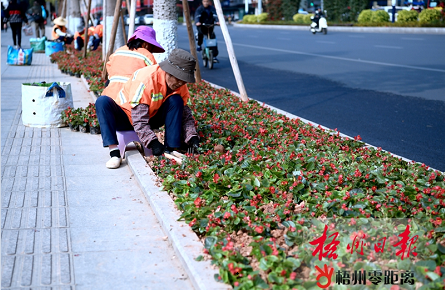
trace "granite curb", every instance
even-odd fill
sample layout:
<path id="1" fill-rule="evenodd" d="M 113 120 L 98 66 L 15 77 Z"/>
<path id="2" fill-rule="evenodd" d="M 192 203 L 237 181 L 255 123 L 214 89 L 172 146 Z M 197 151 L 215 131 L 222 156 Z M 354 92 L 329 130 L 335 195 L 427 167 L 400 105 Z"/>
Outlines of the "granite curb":
<path id="1" fill-rule="evenodd" d="M 97 98 L 95 94 L 90 90 L 89 85 L 85 77 L 83 76 L 85 75 L 81 75 L 81 79 L 83 83 L 88 91 L 93 101 L 97 100 Z"/>
<path id="2" fill-rule="evenodd" d="M 333 26 L 329 26 L 327 31 L 342 32 L 369 33 L 385 33 L 408 34 L 437 34 L 441 35 L 445 34 L 445 28 L 441 27 L 351 27 Z M 292 25 L 274 25 L 246 24 L 242 24 L 234 23 L 233 26 L 241 28 L 262 29 L 280 29 L 295 30 L 306 31 L 310 32 L 309 25 L 304 26 Z"/>
<path id="3" fill-rule="evenodd" d="M 195 259 L 202 254 L 203 244 L 193 230 L 184 221 L 179 221 L 181 213 L 175 206 L 174 202 L 168 194 L 156 185 L 156 175 L 141 156 L 138 151 L 126 151 L 126 160 L 147 200 L 150 204 L 173 247 L 192 283 L 195 289 L 206 290 L 218 290 L 233 289 L 228 285 L 214 281 L 214 275 L 218 274 L 218 270 L 213 268 L 210 261 L 196 261 Z"/>

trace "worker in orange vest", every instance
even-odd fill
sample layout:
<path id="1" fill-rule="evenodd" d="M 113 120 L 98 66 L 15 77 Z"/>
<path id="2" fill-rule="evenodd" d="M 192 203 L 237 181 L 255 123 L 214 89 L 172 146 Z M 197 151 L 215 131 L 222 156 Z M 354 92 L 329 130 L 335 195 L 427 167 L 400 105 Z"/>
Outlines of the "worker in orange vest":
<path id="1" fill-rule="evenodd" d="M 99 45 L 102 41 L 103 33 L 103 25 L 101 24 L 99 24 L 94 27 L 93 35 L 91 36 L 90 36 L 88 45 L 89 49 L 93 51 L 97 49 Z"/>
<path id="2" fill-rule="evenodd" d="M 122 159 L 117 146 L 118 142 L 116 132 L 120 131 L 135 130 L 144 147 L 150 148 L 155 156 L 161 155 L 166 151 L 172 151 L 184 145 L 190 148 L 198 148 L 200 141 L 195 125 L 195 120 L 187 103 L 190 95 L 186 84 L 195 82 L 194 71 L 195 73 L 196 59 L 188 52 L 181 49 L 174 49 L 167 59 L 158 64 L 142 68 L 136 71 L 120 91 L 117 103 L 104 94 L 96 100 L 96 110 L 101 130 L 101 134 L 104 147 L 110 147 L 110 160 L 106 163 L 106 167 L 112 169 L 120 167 Z M 165 126 L 165 139 L 163 145 L 158 139 L 153 130 Z"/>
<path id="3" fill-rule="evenodd" d="M 76 49 L 80 51 L 84 47 L 85 41 L 85 28 L 82 26 L 84 25 L 79 25 L 75 34 L 74 33 L 74 38 L 75 42 L 74 45 Z M 89 26 L 87 35 L 88 39 L 94 35 L 95 27 L 90 27 Z"/>
<path id="4" fill-rule="evenodd" d="M 139 26 L 126 44 L 118 49 L 111 55 L 109 60 L 106 65 L 108 76 L 107 86 L 101 94 L 116 100 L 119 92 L 135 71 L 141 68 L 157 64 L 157 63 L 152 53 L 162 53 L 165 51 L 162 47 L 156 40 L 156 33 L 151 27 L 145 26 Z"/>
<path id="5" fill-rule="evenodd" d="M 73 36 L 67 33 L 67 29 L 66 26 L 67 22 L 65 18 L 61 17 L 57 17 L 54 21 L 54 25 L 52 29 L 52 36 L 53 40 L 56 40 L 65 42 L 65 44 L 71 44 L 73 40 Z"/>

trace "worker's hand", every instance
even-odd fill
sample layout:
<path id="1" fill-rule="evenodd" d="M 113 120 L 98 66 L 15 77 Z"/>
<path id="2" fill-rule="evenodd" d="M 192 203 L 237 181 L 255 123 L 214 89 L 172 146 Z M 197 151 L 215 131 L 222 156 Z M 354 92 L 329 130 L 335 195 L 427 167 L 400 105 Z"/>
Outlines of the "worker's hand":
<path id="1" fill-rule="evenodd" d="M 199 139 L 197 136 L 193 136 L 189 141 L 189 143 L 188 141 L 189 145 L 194 147 L 197 148 L 199 147 L 200 140 Z"/>
<path id="2" fill-rule="evenodd" d="M 196 26 L 201 26 L 201 23 L 200 22 L 196 22 Z"/>
<path id="3" fill-rule="evenodd" d="M 163 154 L 165 150 L 165 146 L 161 143 L 157 140 L 159 139 L 155 139 L 149 143 L 149 147 L 152 151 L 154 156 L 159 156 Z"/>

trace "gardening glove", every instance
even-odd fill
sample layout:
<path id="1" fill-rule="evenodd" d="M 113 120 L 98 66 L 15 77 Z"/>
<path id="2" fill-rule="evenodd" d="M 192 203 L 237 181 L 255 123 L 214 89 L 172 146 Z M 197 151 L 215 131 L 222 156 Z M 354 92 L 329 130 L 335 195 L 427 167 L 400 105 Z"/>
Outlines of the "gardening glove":
<path id="1" fill-rule="evenodd" d="M 200 141 L 198 137 L 197 136 L 193 136 L 189 141 L 188 143 L 189 143 L 188 153 L 191 154 L 195 154 L 199 146 Z"/>
<path id="2" fill-rule="evenodd" d="M 163 154 L 165 150 L 165 146 L 161 143 L 157 140 L 159 139 L 155 139 L 149 143 L 149 148 L 151 148 L 154 156 L 159 156 Z"/>
<path id="3" fill-rule="evenodd" d="M 193 136 L 189 141 L 190 142 L 188 142 L 190 146 L 197 148 L 199 147 L 200 140 L 199 139 L 197 136 Z"/>

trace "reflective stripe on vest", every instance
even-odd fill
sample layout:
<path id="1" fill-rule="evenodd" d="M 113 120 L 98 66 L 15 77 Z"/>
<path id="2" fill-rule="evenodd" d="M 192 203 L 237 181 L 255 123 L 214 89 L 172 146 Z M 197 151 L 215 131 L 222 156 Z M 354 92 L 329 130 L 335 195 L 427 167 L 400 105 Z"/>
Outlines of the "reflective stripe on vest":
<path id="1" fill-rule="evenodd" d="M 124 94 L 123 93 L 123 89 L 120 90 L 118 96 L 119 94 L 119 99 L 122 105 L 123 104 L 127 102 Z"/>
<path id="2" fill-rule="evenodd" d="M 153 92 L 152 97 L 152 102 L 154 102 L 159 101 L 163 99 L 163 95 L 161 93 L 155 94 Z"/>
<path id="3" fill-rule="evenodd" d="M 129 77 L 119 76 L 114 76 L 109 78 L 110 83 L 113 82 L 125 83 L 130 79 Z"/>
<path id="4" fill-rule="evenodd" d="M 152 63 L 149 58 L 137 52 L 133 51 L 117 51 L 113 54 L 117 56 L 118 55 L 129 57 L 133 57 L 135 58 L 142 59 L 145 63 L 148 66 L 152 65 Z"/>
<path id="5" fill-rule="evenodd" d="M 141 82 L 137 88 L 134 96 L 130 103 L 131 103 L 131 106 L 134 107 L 138 105 L 142 97 L 144 89 L 146 88 L 145 84 Z"/>

